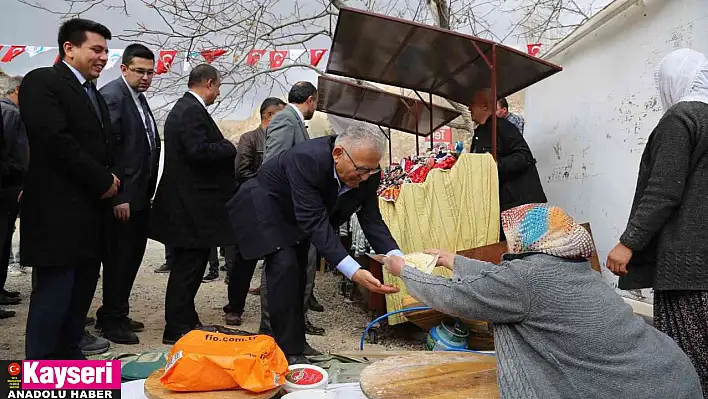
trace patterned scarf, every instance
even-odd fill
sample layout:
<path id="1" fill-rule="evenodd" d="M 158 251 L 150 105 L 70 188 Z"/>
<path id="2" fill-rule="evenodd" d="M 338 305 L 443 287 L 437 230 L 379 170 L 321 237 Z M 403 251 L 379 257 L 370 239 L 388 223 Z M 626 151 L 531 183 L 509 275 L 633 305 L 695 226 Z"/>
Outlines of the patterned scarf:
<path id="1" fill-rule="evenodd" d="M 515 254 L 528 253 L 543 253 L 563 258 L 574 259 L 590 258 L 594 251 L 594 245 L 591 237 L 587 230 L 575 222 L 565 211 L 558 207 L 545 204 L 527 204 L 510 209 L 501 213 L 502 224 L 507 240 L 509 253 Z"/>

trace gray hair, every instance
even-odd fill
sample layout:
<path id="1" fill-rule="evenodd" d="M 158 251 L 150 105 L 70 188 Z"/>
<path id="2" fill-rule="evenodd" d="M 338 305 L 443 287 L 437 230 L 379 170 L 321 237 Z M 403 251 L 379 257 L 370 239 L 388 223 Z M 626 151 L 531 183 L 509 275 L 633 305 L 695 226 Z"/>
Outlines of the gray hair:
<path id="1" fill-rule="evenodd" d="M 0 77 L 0 89 L 3 96 L 7 96 L 12 94 L 20 85 L 23 79 L 23 76 L 6 76 Z"/>
<path id="2" fill-rule="evenodd" d="M 387 138 L 376 128 L 368 124 L 362 123 L 357 123 L 350 126 L 343 132 L 336 137 L 335 145 L 341 145 L 352 150 L 364 146 L 376 151 L 379 155 L 383 156 L 386 150 L 387 144 Z"/>

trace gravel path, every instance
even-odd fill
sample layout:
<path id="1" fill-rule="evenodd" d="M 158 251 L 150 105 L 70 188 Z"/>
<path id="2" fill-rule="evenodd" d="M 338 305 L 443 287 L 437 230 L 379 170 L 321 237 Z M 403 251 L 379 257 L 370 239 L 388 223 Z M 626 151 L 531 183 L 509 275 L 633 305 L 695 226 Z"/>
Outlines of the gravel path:
<path id="1" fill-rule="evenodd" d="M 308 342 L 314 347 L 324 352 L 351 351 L 358 350 L 361 335 L 372 316 L 362 303 L 348 303 L 338 292 L 339 277 L 331 273 L 318 273 L 316 285 L 316 297 L 325 307 L 325 313 L 310 312 L 312 323 L 327 329 L 326 336 L 308 336 Z M 152 271 L 164 263 L 164 247 L 159 243 L 150 241 L 131 295 L 131 317 L 146 324 L 146 330 L 139 333 L 140 345 L 122 345 L 112 344 L 110 351 L 120 353 L 139 353 L 144 351 L 169 350 L 161 342 L 164 325 L 164 297 L 168 274 L 157 274 Z M 0 320 L 0 359 L 20 359 L 24 357 L 24 336 L 31 284 L 30 273 L 15 277 L 9 276 L 5 289 L 22 292 L 22 302 L 18 305 L 5 307 L 18 313 L 16 317 Z M 221 280 L 202 284 L 196 299 L 197 310 L 204 324 L 224 324 L 222 307 L 227 301 L 226 285 L 222 282 L 226 272 L 222 272 Z M 368 350 L 421 350 L 420 333 L 408 326 L 398 326 L 382 331 L 379 345 L 365 344 Z M 244 324 L 240 328 L 254 333 L 258 330 L 260 308 L 258 296 L 248 295 Z M 100 280 L 89 315 L 93 316 L 100 305 L 102 288 Z M 251 285 L 256 286 L 260 278 L 259 267 Z"/>

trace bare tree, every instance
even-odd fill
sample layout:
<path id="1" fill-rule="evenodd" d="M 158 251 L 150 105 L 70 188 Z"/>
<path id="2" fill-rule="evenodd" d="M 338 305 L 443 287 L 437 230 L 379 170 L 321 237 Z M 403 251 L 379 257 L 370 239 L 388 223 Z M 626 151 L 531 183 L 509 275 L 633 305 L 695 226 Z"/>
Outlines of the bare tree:
<path id="1" fill-rule="evenodd" d="M 50 9 L 38 0 L 16 0 L 28 5 L 69 18 L 97 9 L 117 11 L 129 15 L 131 8 L 140 5 L 150 8 L 161 22 L 148 25 L 140 22 L 116 36 L 122 40 L 143 43 L 153 48 L 177 50 L 178 54 L 172 69 L 155 80 L 155 90 L 169 98 L 183 91 L 187 74 L 182 69 L 185 53 L 189 62 L 198 63 L 203 61 L 200 51 L 206 49 L 227 49 L 228 53 L 211 62 L 223 71 L 225 78 L 219 111 L 229 112 L 241 104 L 246 93 L 256 90 L 286 91 L 289 85 L 286 72 L 294 68 L 310 69 L 322 74 L 320 69 L 311 65 L 307 53 L 276 68 L 269 68 L 269 50 L 263 56 L 266 60 L 249 66 L 246 55 L 253 49 L 274 49 L 307 50 L 318 38 L 332 39 L 339 8 L 345 5 L 456 30 L 501 42 L 523 37 L 543 39 L 545 33 L 551 30 L 569 29 L 589 18 L 588 9 L 579 7 L 574 0 L 308 0 L 294 0 L 286 12 L 281 0 L 65 0 L 62 9 Z M 472 122 L 466 104 L 449 103 L 463 115 L 463 122 L 452 125 L 472 132 Z M 494 19 L 501 13 L 506 14 L 506 19 L 511 21 L 506 29 L 498 29 Z"/>

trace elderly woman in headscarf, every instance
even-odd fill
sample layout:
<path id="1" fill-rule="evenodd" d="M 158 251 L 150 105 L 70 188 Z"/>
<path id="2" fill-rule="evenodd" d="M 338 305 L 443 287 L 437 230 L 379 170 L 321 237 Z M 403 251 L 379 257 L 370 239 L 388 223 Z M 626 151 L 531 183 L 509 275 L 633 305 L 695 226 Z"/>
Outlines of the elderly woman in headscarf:
<path id="1" fill-rule="evenodd" d="M 654 288 L 654 325 L 675 340 L 692 361 L 701 379 L 704 396 L 708 396 L 708 69 L 708 61 L 704 55 L 688 48 L 671 52 L 661 63 L 657 75 L 658 88 L 664 114 L 649 137 L 640 163 L 636 190 L 627 226 L 617 245 L 608 255 L 607 267 L 620 277 L 619 288 L 626 289 Z"/>
<path id="2" fill-rule="evenodd" d="M 389 272 L 402 278 L 410 294 L 428 306 L 455 317 L 493 322 L 499 391 L 501 398 L 544 399 L 567 398 L 585 398 L 699 399 L 703 397 L 696 372 L 690 361 L 673 340 L 646 323 L 591 267 L 587 260 L 595 250 L 591 236 L 560 208 L 544 204 L 528 204 L 502 212 L 502 224 L 507 240 L 508 251 L 499 265 L 484 262 L 440 251 L 438 265 L 454 270 L 451 278 L 430 275 L 406 264 L 402 257 L 385 257 L 384 262 Z"/>

